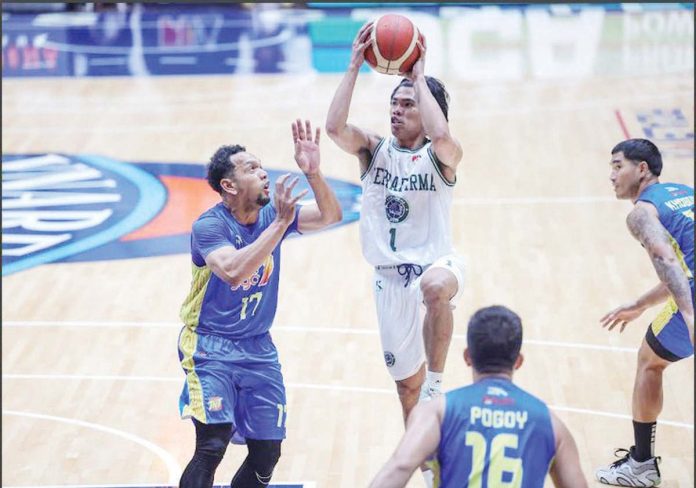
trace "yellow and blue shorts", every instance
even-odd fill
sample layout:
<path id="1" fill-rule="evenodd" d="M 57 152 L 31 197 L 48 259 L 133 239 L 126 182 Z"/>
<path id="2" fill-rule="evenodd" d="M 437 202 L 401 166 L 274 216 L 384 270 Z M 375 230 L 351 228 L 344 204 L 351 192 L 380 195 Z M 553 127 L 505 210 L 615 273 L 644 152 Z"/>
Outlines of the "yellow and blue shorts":
<path id="1" fill-rule="evenodd" d="M 666 305 L 650 325 L 646 333 L 646 340 L 654 352 L 663 359 L 674 362 L 690 356 L 694 354 L 694 349 L 689 336 L 688 328 L 674 300 L 671 296 Z M 694 299 L 694 282 L 690 280 L 692 299 Z"/>
<path id="2" fill-rule="evenodd" d="M 286 394 L 276 348 L 272 341 L 269 333 L 244 339 L 234 340 L 212 335 L 199 334 L 184 326 L 179 337 L 179 356 L 186 378 L 179 402 L 181 418 L 194 418 L 205 424 L 232 423 L 238 434 L 245 438 L 261 440 L 280 440 L 285 438 Z"/>

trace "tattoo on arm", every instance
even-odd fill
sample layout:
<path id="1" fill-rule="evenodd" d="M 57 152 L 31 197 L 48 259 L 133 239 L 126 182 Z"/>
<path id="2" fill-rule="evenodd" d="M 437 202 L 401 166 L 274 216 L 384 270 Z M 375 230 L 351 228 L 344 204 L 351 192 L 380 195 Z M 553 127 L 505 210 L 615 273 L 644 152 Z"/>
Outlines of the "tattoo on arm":
<path id="1" fill-rule="evenodd" d="M 627 219 L 627 226 L 634 237 L 639 240 L 648 253 L 660 280 L 667 285 L 677 304 L 680 308 L 686 304 L 691 304 L 691 292 L 688 280 L 674 252 L 666 230 L 655 216 L 651 215 L 646 209 L 637 206 L 629 215 Z"/>

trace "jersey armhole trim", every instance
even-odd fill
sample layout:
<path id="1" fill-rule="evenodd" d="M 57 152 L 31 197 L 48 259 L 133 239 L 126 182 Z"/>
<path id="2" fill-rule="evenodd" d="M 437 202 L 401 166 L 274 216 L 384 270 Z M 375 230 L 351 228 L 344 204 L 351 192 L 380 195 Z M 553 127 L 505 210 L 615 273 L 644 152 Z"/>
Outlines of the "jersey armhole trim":
<path id="1" fill-rule="evenodd" d="M 376 156 L 377 156 L 378 152 L 386 139 L 387 138 L 381 138 L 381 139 L 375 148 L 372 154 L 372 157 L 368 166 L 366 170 L 360 175 L 360 179 L 362 180 L 365 178 L 372 168 L 374 164 Z"/>
<path id="2" fill-rule="evenodd" d="M 446 185 L 452 187 L 456 184 L 457 180 L 456 174 L 454 180 L 455 181 L 450 182 L 447 178 L 445 178 L 441 171 L 440 166 L 440 162 L 436 155 L 432 150 L 432 146 L 427 148 L 427 152 L 438 174 L 443 181 Z"/>

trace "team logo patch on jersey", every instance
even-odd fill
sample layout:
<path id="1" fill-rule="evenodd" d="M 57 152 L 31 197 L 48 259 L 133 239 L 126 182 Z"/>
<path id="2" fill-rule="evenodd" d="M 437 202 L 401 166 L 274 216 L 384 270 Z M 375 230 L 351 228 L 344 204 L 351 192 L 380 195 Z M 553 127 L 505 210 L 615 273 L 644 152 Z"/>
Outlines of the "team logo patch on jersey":
<path id="1" fill-rule="evenodd" d="M 483 405 L 510 405 L 515 403 L 514 399 L 510 398 L 507 391 L 502 388 L 495 386 L 489 386 L 483 398 Z"/>
<path id="2" fill-rule="evenodd" d="M 409 211 L 408 201 L 400 197 L 392 195 L 387 195 L 385 203 L 385 208 L 387 219 L 392 223 L 398 223 L 403 221 L 407 218 Z"/>
<path id="3" fill-rule="evenodd" d="M 222 397 L 216 396 L 212 397 L 210 397 L 208 401 L 208 410 L 212 412 L 217 411 L 221 411 L 222 409 L 222 401 L 223 401 Z"/>
<path id="4" fill-rule="evenodd" d="M 2 276 L 43 264 L 58 262 L 77 262 L 120 259 L 190 253 L 191 225 L 199 215 L 220 201 L 220 197 L 207 184 L 204 164 L 125 162 L 99 156 L 55 154 L 5 155 L 2 159 L 2 224 Z M 335 192 L 343 211 L 343 225 L 359 219 L 361 186 L 327 177 L 327 182 Z M 311 190 L 305 178 L 300 178 L 294 191 Z M 267 169 L 271 182 L 280 177 L 282 171 Z M 244 247 L 242 239 L 234 241 L 237 247 Z M 264 272 L 273 270 L 270 264 L 264 267 Z M 309 198 L 298 205 L 310 204 Z M 264 279 L 263 273 L 259 273 L 259 281 Z"/>
<path id="5" fill-rule="evenodd" d="M 390 352 L 385 350 L 384 355 L 385 362 L 388 368 L 394 366 L 395 362 L 395 356 Z"/>

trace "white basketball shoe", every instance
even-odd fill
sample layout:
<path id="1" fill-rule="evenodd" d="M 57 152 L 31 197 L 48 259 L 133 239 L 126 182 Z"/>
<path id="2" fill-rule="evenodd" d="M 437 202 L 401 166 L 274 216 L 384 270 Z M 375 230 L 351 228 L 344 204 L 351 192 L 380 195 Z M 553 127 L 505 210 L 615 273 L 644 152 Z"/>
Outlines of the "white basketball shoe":
<path id="1" fill-rule="evenodd" d="M 637 461 L 631 456 L 635 453 L 633 445 L 630 450 L 622 449 L 618 449 L 614 452 L 617 457 L 623 454 L 621 458 L 605 468 L 601 468 L 596 471 L 596 476 L 597 480 L 605 484 L 618 486 L 639 487 L 649 487 L 658 486 L 661 481 L 661 477 L 658 465 L 661 460 L 661 457 L 654 457 L 642 462 Z"/>

